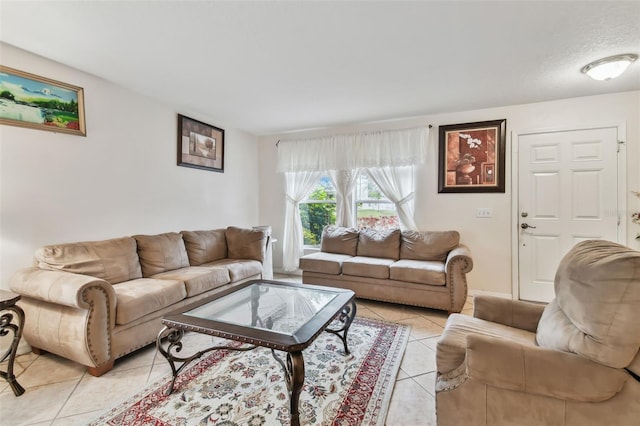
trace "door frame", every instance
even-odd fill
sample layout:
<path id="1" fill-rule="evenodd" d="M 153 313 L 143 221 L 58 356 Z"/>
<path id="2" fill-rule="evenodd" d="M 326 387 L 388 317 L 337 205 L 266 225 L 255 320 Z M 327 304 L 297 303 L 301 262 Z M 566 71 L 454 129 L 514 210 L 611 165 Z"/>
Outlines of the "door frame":
<path id="1" fill-rule="evenodd" d="M 626 211 L 627 199 L 627 143 L 626 122 L 613 123 L 596 125 L 576 125 L 520 131 L 512 130 L 511 135 L 511 223 L 511 247 L 512 279 L 512 300 L 519 300 L 519 234 L 515 227 L 519 222 L 519 136 L 547 133 L 602 129 L 607 128 L 616 128 L 617 132 L 619 153 L 617 157 L 618 213 L 618 242 L 627 245 L 627 219 L 623 216 Z"/>

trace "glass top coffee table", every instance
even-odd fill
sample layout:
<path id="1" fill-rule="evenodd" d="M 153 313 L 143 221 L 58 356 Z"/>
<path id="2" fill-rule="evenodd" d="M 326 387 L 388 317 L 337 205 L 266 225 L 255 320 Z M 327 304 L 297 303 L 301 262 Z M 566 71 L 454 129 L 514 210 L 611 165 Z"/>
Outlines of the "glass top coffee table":
<path id="1" fill-rule="evenodd" d="M 178 375 L 190 362 L 213 350 L 225 349 L 245 351 L 261 347 L 270 348 L 275 360 L 282 366 L 290 398 L 291 425 L 299 425 L 298 403 L 304 380 L 305 371 L 302 351 L 312 343 L 319 334 L 325 331 L 335 334 L 342 340 L 345 354 L 349 354 L 347 338 L 348 330 L 356 314 L 355 295 L 351 290 L 303 284 L 263 280 L 252 280 L 163 316 L 162 322 L 165 326 L 159 333 L 156 344 L 158 350 L 168 361 L 172 369 L 173 379 L 167 392 L 171 393 Z M 177 356 L 183 345 L 181 341 L 185 331 L 197 332 L 244 343 L 242 346 L 222 345 L 207 348 L 187 357 Z M 279 356 L 276 351 L 286 352 L 286 361 Z"/>

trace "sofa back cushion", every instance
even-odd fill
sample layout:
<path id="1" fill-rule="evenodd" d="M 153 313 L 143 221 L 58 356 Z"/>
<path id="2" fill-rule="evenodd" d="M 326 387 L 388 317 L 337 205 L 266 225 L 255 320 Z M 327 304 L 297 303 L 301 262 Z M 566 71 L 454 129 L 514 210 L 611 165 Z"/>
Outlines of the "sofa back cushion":
<path id="1" fill-rule="evenodd" d="M 330 225 L 324 227 L 321 239 L 321 251 L 329 253 L 350 255 L 351 256 L 356 256 L 359 237 L 359 233 L 357 229 L 353 228 L 341 227 Z"/>
<path id="2" fill-rule="evenodd" d="M 640 347 L 640 322 L 637 315 L 640 310 L 640 252 L 612 242 L 597 240 L 588 240 L 575 245 L 561 261 L 557 270 L 554 283 L 556 297 L 545 309 L 538 325 L 537 340 L 539 346 L 578 354 L 591 360 L 615 368 L 626 367 L 632 362 Z"/>
<path id="3" fill-rule="evenodd" d="M 359 231 L 359 237 L 357 247 L 357 256 L 374 257 L 398 260 L 399 258 L 401 232 L 398 229 L 384 230 L 363 229 Z"/>
<path id="4" fill-rule="evenodd" d="M 189 259 L 190 266 L 196 266 L 222 259 L 227 258 L 227 246 L 225 234 L 225 229 L 215 229 L 217 230 L 195 231 L 181 231 Z"/>
<path id="5" fill-rule="evenodd" d="M 268 234 L 266 230 L 262 229 L 250 229 L 234 227 L 228 227 L 225 231 L 228 253 L 228 258 L 233 259 L 244 259 L 255 260 L 263 262 L 265 257 Z"/>
<path id="6" fill-rule="evenodd" d="M 155 235 L 135 235 L 134 237 L 138 246 L 138 253 L 143 277 L 148 277 L 163 272 L 190 266 L 185 246 L 182 235 L 178 233 L 173 232 Z"/>
<path id="7" fill-rule="evenodd" d="M 436 261 L 444 261 L 450 251 L 459 245 L 460 237 L 458 231 L 403 231 L 401 236 L 400 255 L 401 259 Z"/>
<path id="8" fill-rule="evenodd" d="M 130 237 L 124 237 L 109 240 L 52 245 L 39 248 L 35 254 L 36 263 L 41 269 L 58 270 L 74 273 L 87 275 L 102 279 L 110 283 L 115 284 L 133 279 L 141 278 L 142 274 L 136 247 L 136 241 Z"/>

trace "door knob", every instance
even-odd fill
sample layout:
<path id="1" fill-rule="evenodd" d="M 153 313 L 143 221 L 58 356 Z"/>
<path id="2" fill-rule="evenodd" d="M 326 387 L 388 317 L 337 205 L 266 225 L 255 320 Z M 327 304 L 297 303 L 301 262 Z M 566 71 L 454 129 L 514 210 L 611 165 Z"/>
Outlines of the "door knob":
<path id="1" fill-rule="evenodd" d="M 533 228 L 534 230 L 536 227 L 537 226 L 533 226 L 526 224 L 528 223 L 523 223 L 519 226 L 523 229 Z"/>

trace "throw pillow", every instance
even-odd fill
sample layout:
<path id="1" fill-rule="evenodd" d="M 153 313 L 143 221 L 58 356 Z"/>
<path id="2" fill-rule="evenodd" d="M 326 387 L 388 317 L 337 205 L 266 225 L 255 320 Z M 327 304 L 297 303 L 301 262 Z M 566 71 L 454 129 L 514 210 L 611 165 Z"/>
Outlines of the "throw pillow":
<path id="1" fill-rule="evenodd" d="M 321 251 L 329 253 L 340 254 L 344 254 L 352 256 L 356 256 L 359 236 L 358 230 L 354 228 L 350 228 L 327 225 L 323 230 L 321 241 Z"/>
<path id="2" fill-rule="evenodd" d="M 399 229 L 383 230 L 364 229 L 359 231 L 359 238 L 357 248 L 357 256 L 376 257 L 397 260 L 399 259 L 400 241 L 401 233 Z"/>
<path id="3" fill-rule="evenodd" d="M 448 254 L 452 249 L 459 245 L 459 233 L 456 231 L 403 231 L 401 236 L 400 257 L 402 259 L 418 260 L 437 261 L 445 261 Z"/>
<path id="4" fill-rule="evenodd" d="M 182 235 L 178 233 L 173 232 L 155 235 L 135 235 L 134 237 L 137 243 L 142 273 L 144 277 L 148 277 L 163 272 L 190 266 L 185 246 Z"/>
<path id="5" fill-rule="evenodd" d="M 181 231 L 186 248 L 189 260 L 190 266 L 196 266 L 222 259 L 227 257 L 227 246 L 225 234 L 225 229 L 217 229 L 213 230 L 193 231 Z"/>
<path id="6" fill-rule="evenodd" d="M 268 234 L 264 229 L 249 229 L 234 227 L 229 227 L 225 230 L 228 252 L 228 257 L 232 259 L 248 259 L 263 262 L 265 257 Z"/>
<path id="7" fill-rule="evenodd" d="M 41 269 L 58 270 L 74 273 L 87 275 L 102 279 L 112 284 L 114 284 L 142 277 L 138 255 L 136 251 L 136 241 L 130 237 L 119 238 L 100 241 L 81 242 L 46 246 L 38 249 L 35 254 L 36 261 Z"/>

